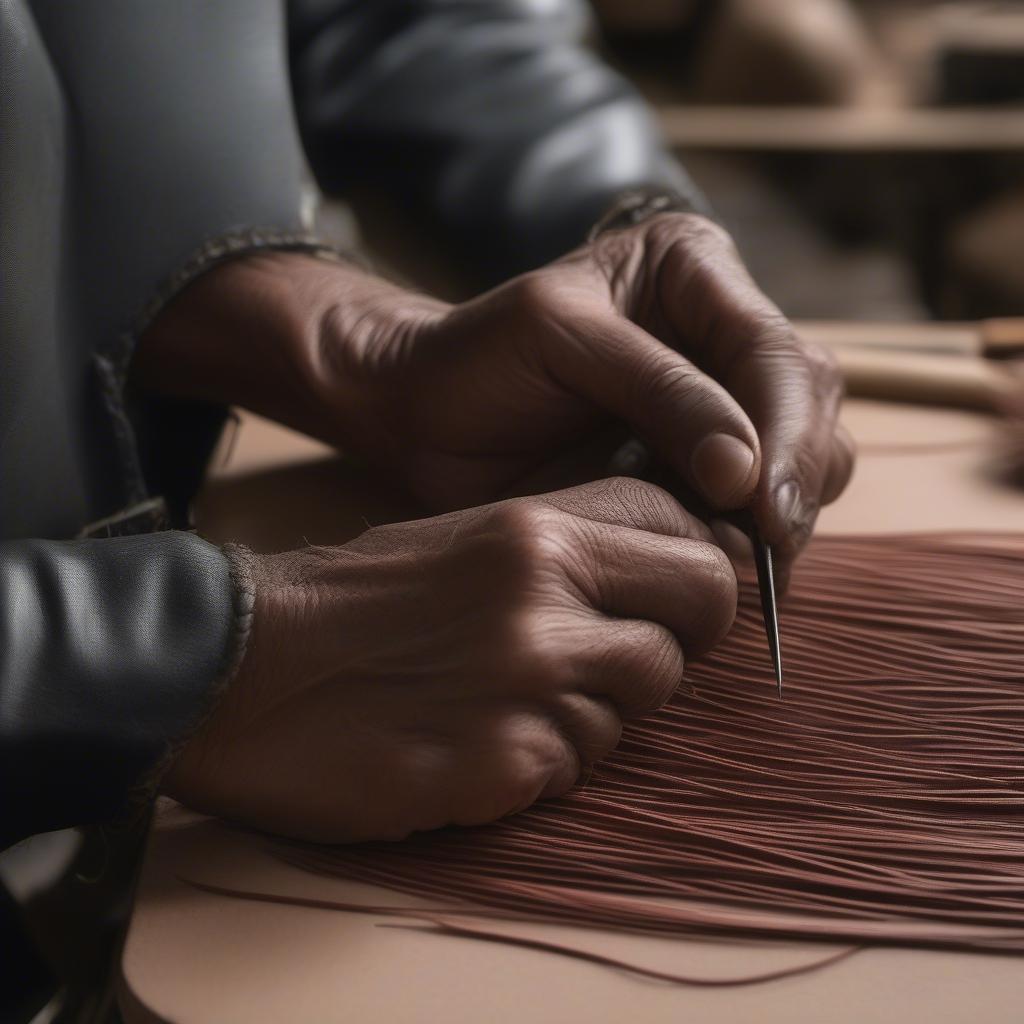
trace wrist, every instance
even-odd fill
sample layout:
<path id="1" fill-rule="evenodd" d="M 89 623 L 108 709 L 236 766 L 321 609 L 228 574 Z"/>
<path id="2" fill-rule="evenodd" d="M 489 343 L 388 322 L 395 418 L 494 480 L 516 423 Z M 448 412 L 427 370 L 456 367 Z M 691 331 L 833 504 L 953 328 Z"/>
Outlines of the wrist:
<path id="1" fill-rule="evenodd" d="M 408 292 L 351 264 L 290 252 L 264 252 L 230 261 L 207 272 L 173 301 L 142 336 L 133 366 L 134 382 L 166 395 L 240 406 L 337 445 L 349 446 L 363 433 L 365 419 L 372 417 L 378 370 L 385 365 L 415 327 L 446 308 L 440 303 Z"/>
<path id="2" fill-rule="evenodd" d="M 400 420 L 401 399 L 395 384 L 419 337 L 450 310 L 450 305 L 355 268 L 340 277 L 327 268 L 320 268 L 320 280 L 308 279 L 300 343 L 308 423 L 301 429 L 345 450 L 371 456 L 386 455 L 400 442 L 394 435 Z"/>

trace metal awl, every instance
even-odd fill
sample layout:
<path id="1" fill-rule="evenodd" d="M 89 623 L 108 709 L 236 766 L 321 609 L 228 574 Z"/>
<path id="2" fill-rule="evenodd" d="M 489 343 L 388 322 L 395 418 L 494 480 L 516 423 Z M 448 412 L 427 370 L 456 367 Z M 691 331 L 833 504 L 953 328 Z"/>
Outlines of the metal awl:
<path id="1" fill-rule="evenodd" d="M 751 532 L 760 598 L 767 637 L 777 685 L 778 698 L 782 699 L 783 683 L 777 601 L 776 596 L 771 545 L 763 541 L 755 524 Z"/>

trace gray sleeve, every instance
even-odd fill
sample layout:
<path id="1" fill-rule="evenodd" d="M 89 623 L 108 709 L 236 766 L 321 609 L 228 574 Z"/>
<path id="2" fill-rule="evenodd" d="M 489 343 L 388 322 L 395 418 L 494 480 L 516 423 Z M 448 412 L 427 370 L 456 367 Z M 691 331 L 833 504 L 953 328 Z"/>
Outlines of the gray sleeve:
<path id="1" fill-rule="evenodd" d="M 585 46 L 590 23 L 582 0 L 393 0 L 290 0 L 290 42 L 296 110 L 310 162 L 323 190 L 388 209 L 400 235 L 424 251 L 447 257 L 470 283 L 481 287 L 548 261 L 580 243 L 590 227 L 622 192 L 639 188 L 665 188 L 685 197 L 693 209 L 704 209 L 704 201 L 662 141 L 647 105 L 628 83 Z"/>
<path id="2" fill-rule="evenodd" d="M 165 493 L 176 509 L 182 508 L 220 424 L 219 411 L 146 398 L 130 407 L 132 423 L 123 414 L 126 373 L 138 337 L 163 304 L 198 275 L 219 261 L 262 248 L 314 248 L 303 219 L 302 186 L 304 162 L 292 106 L 282 0 L 179 0 L 153 3 L 130 0 L 34 0 L 32 14 L 58 85 L 59 103 L 48 113 L 62 122 L 45 128 L 54 145 L 64 149 L 52 157 L 65 171 L 58 191 L 44 201 L 61 209 L 59 245 L 67 273 L 55 280 L 67 342 L 90 354 L 94 365 L 85 387 L 74 381 L 70 401 L 83 405 L 75 416 L 85 427 L 78 441 L 93 491 L 112 492 L 123 478 L 130 482 L 118 505 L 131 505 L 151 493 Z M 53 303 L 45 281 L 32 285 L 45 307 Z M 133 465 L 135 429 L 142 463 Z M 94 508 L 89 520 L 114 511 Z"/>

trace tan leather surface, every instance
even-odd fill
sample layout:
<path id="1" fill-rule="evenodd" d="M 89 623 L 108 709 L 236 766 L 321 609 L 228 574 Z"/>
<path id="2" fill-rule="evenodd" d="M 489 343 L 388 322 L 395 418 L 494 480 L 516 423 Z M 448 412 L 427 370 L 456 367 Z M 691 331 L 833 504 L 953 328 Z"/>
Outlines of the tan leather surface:
<path id="1" fill-rule="evenodd" d="M 406 898 L 333 880 L 316 879 L 272 861 L 261 840 L 168 805 L 158 815 L 122 960 L 123 1009 L 128 1023 L 166 1019 L 194 1024 L 336 1022 L 540 1024 L 648 1022 L 784 1022 L 788 1024 L 870 1024 L 874 1022 L 1004 1024 L 1022 1019 L 1022 966 L 1016 958 L 873 949 L 818 974 L 747 988 L 710 990 L 668 986 L 549 954 L 387 927 L 394 920 L 237 901 L 201 893 L 180 881 L 184 877 L 241 888 L 369 902 L 409 902 Z M 991 469 L 993 421 L 971 413 L 851 402 L 844 419 L 865 449 L 851 488 L 838 504 L 822 513 L 821 529 L 832 532 L 897 532 L 960 529 L 1020 530 L 1024 525 L 1024 496 L 1000 484 Z M 350 468 L 340 473 L 323 448 L 259 421 L 247 421 L 228 464 L 216 473 L 198 505 L 205 529 L 214 536 L 234 535 L 262 547 L 339 540 L 373 522 L 404 514 L 396 496 L 381 494 Z M 708 976 L 735 976 L 814 959 L 835 947 L 671 941 L 560 927 L 501 925 L 668 970 Z M 295 457 L 315 461 L 303 472 L 291 467 Z M 279 518 L 275 529 L 260 524 L 272 515 Z"/>

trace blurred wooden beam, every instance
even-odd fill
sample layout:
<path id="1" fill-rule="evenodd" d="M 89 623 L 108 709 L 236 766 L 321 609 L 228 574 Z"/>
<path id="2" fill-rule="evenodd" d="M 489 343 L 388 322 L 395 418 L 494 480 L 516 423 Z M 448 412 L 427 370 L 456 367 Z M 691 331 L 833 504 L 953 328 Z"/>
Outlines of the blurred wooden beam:
<path id="1" fill-rule="evenodd" d="M 751 107 L 668 105 L 657 108 L 662 129 L 670 145 L 683 150 L 845 152 L 1024 152 L 1024 107 L 888 108 Z"/>
<path id="2" fill-rule="evenodd" d="M 795 321 L 800 336 L 831 348 L 837 358 L 850 396 L 914 403 L 960 407 L 1000 413 L 1019 403 L 1024 392 L 1024 382 L 1013 360 L 999 362 L 983 356 L 1009 356 L 1024 349 L 1024 319 L 1009 319 L 966 323 L 884 323 L 828 321 Z"/>
<path id="3" fill-rule="evenodd" d="M 996 318 L 988 320 L 960 322 L 891 322 L 828 320 L 799 320 L 794 323 L 802 337 L 829 347 L 855 347 L 910 352 L 995 358 L 993 359 L 1024 357 L 1024 318 Z"/>

